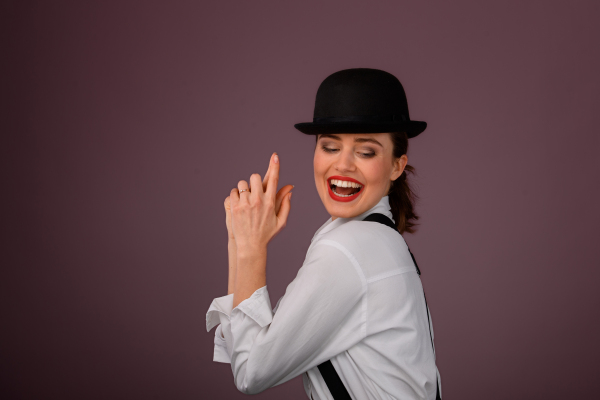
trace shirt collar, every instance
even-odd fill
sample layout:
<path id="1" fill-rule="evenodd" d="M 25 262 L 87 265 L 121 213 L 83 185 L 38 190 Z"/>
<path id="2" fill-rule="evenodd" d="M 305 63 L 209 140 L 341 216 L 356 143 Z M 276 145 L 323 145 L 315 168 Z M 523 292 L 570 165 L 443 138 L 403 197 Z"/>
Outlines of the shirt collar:
<path id="1" fill-rule="evenodd" d="M 395 223 L 391 211 L 389 203 L 389 196 L 385 195 L 374 207 L 357 216 L 349 218 L 341 218 L 339 217 L 334 220 L 333 221 L 331 216 L 315 233 L 311 242 L 318 236 L 338 227 L 347 222 L 355 220 L 363 220 L 368 215 L 375 213 L 380 213 L 387 216 Z"/>

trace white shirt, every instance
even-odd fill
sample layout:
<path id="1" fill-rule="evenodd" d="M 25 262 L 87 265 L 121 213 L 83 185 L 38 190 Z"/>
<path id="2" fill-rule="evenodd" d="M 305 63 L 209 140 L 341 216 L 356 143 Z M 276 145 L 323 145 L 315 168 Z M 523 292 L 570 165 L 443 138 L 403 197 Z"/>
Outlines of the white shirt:
<path id="1" fill-rule="evenodd" d="M 392 218 L 388 195 L 372 208 L 359 216 L 326 221 L 315 233 L 303 264 L 274 309 L 272 309 L 266 285 L 258 290 L 232 310 L 233 294 L 213 299 L 206 316 L 207 331 L 216 326 L 213 361 L 231 363 L 235 384 L 242 393 L 254 394 L 283 383 L 301 374 L 307 395 L 314 400 L 333 399 L 317 367 L 322 362 L 330 360 L 352 399 L 435 399 L 438 373 L 431 341 L 425 300 L 421 282 L 403 237 L 389 227 L 377 222 L 362 221 L 367 215 L 377 212 Z"/>

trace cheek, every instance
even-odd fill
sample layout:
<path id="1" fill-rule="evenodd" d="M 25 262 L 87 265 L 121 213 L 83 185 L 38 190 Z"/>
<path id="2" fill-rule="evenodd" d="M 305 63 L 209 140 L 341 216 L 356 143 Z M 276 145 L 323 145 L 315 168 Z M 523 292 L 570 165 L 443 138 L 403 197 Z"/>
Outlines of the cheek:
<path id="1" fill-rule="evenodd" d="M 367 183 L 375 186 L 388 184 L 387 183 L 389 172 L 389 168 L 385 168 L 385 164 L 381 161 L 371 163 L 363 169 L 363 173 L 365 176 Z"/>
<path id="2" fill-rule="evenodd" d="M 313 165 L 315 176 L 316 177 L 324 175 L 326 167 L 322 156 L 317 152 L 316 151 L 313 161 Z"/>

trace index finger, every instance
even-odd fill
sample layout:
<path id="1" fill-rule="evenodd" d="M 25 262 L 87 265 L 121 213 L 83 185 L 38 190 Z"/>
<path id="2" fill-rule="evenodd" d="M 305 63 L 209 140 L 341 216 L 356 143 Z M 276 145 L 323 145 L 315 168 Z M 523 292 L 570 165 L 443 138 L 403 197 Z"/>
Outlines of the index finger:
<path id="1" fill-rule="evenodd" d="M 270 197 L 275 200 L 276 196 L 277 187 L 279 178 L 279 171 L 280 167 L 279 160 L 277 153 L 273 153 L 275 154 L 271 158 L 271 160 L 269 168 L 267 185 L 267 189 L 265 193 L 267 197 Z"/>
<path id="2" fill-rule="evenodd" d="M 271 167 L 271 162 L 270 160 L 268 169 L 263 179 L 262 186 L 263 184 L 263 192 L 266 193 L 267 191 L 268 184 L 268 180 L 270 175 Z"/>

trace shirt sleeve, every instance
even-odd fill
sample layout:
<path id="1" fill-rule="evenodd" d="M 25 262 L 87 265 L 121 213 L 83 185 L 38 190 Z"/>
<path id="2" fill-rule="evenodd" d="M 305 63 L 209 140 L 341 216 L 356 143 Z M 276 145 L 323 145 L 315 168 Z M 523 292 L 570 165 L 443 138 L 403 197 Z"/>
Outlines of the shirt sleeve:
<path id="1" fill-rule="evenodd" d="M 296 277 L 288 286 L 285 293 L 276 306 L 276 313 L 272 310 L 266 286 L 259 289 L 235 308 L 231 310 L 232 300 L 226 299 L 230 295 L 215 299 L 207 312 L 207 331 L 220 323 L 222 337 L 215 336 L 215 361 L 225 358 L 225 352 L 231 364 L 236 388 L 246 394 L 255 394 L 285 382 L 348 349 L 364 338 L 366 334 L 366 282 L 358 264 L 350 252 L 337 242 L 322 240 L 312 247 Z"/>
<path id="2" fill-rule="evenodd" d="M 207 331 L 216 326 L 214 341 L 214 350 L 213 361 L 218 362 L 227 363 L 231 362 L 229 353 L 227 349 L 227 343 L 222 332 L 224 325 L 228 330 L 230 321 L 229 316 L 231 312 L 233 304 L 233 294 L 213 299 L 206 316 Z"/>
<path id="3" fill-rule="evenodd" d="M 224 363 L 231 363 L 230 357 L 227 349 L 227 345 L 222 330 L 223 326 L 221 320 L 227 327 L 230 321 L 229 316 L 230 315 L 233 303 L 233 293 L 213 300 L 207 316 L 207 326 L 209 330 L 216 325 L 214 341 L 214 350 L 213 361 Z M 273 314 L 275 313 L 281 300 L 281 297 L 273 309 Z"/>

